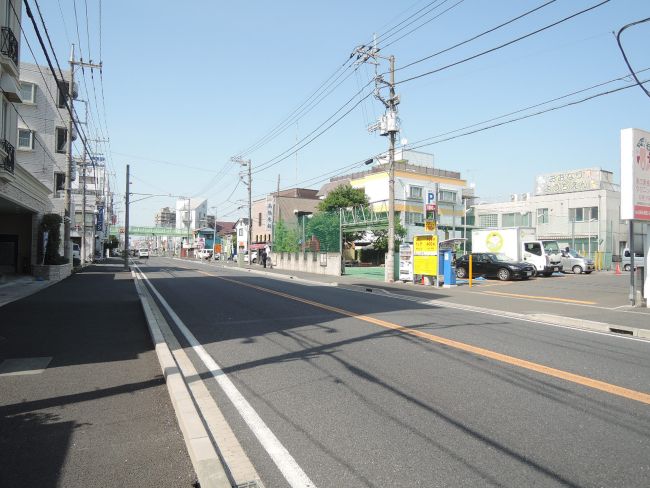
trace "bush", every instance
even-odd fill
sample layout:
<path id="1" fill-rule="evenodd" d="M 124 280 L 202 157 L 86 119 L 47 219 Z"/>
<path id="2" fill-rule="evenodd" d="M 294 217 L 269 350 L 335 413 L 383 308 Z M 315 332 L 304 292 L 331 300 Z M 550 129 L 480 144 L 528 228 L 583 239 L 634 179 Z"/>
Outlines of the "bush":
<path id="1" fill-rule="evenodd" d="M 58 250 L 61 242 L 60 228 L 62 221 L 61 215 L 55 214 L 45 214 L 42 219 L 40 227 L 39 237 L 39 241 L 41 248 L 41 257 L 45 255 L 44 263 L 50 265 L 57 265 L 67 263 L 67 260 L 59 254 Z M 43 250 L 42 248 L 43 234 L 46 230 L 48 233 L 48 238 L 47 247 Z"/>

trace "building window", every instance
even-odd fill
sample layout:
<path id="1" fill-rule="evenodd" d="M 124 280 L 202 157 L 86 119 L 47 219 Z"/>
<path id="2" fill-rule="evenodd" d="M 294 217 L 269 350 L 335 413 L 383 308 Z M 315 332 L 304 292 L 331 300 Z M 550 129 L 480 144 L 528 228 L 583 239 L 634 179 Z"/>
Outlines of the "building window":
<path id="1" fill-rule="evenodd" d="M 531 213 L 503 213 L 502 216 L 502 227 L 527 227 L 531 225 Z"/>
<path id="2" fill-rule="evenodd" d="M 585 222 L 598 220 L 599 216 L 598 211 L 598 206 L 593 207 L 571 208 L 569 210 L 569 221 L 574 222 Z"/>
<path id="3" fill-rule="evenodd" d="M 36 85 L 32 83 L 26 82 L 20 82 L 20 91 L 21 95 L 22 103 L 33 104 L 35 103 L 35 95 Z"/>
<path id="4" fill-rule="evenodd" d="M 423 188 L 418 186 L 410 186 L 409 189 L 409 198 L 413 199 L 422 200 Z"/>
<path id="5" fill-rule="evenodd" d="M 444 190 L 440 190 L 439 193 L 439 200 L 443 202 L 445 202 L 456 203 L 457 199 L 457 192 L 453 191 Z"/>
<path id="6" fill-rule="evenodd" d="M 63 195 L 63 193 L 62 193 L 65 189 L 65 174 L 61 172 L 56 172 L 55 174 L 54 172 L 55 179 L 54 177 L 55 188 L 54 186 L 55 193 L 55 197 L 60 199 Z"/>
<path id="7" fill-rule="evenodd" d="M 537 223 L 540 224 L 548 224 L 549 222 L 549 209 L 547 208 L 541 208 L 537 209 Z"/>
<path id="8" fill-rule="evenodd" d="M 32 131 L 28 129 L 18 128 L 18 141 L 17 148 L 23 150 L 30 150 L 34 149 L 34 135 Z"/>
<path id="9" fill-rule="evenodd" d="M 66 102 L 68 98 L 69 88 L 69 82 L 63 82 L 60 83 L 58 91 L 57 100 L 57 107 L 62 108 L 66 107 Z"/>
<path id="10" fill-rule="evenodd" d="M 262 214 L 260 211 L 258 214 L 258 226 L 261 227 L 262 225 Z"/>
<path id="11" fill-rule="evenodd" d="M 241 236 L 239 237 L 243 236 L 243 228 L 240 228 L 238 231 L 238 236 Z"/>
<path id="12" fill-rule="evenodd" d="M 67 128 L 57 127 L 56 130 L 56 141 L 55 139 L 56 147 L 56 153 L 66 153 L 67 145 Z"/>
<path id="13" fill-rule="evenodd" d="M 405 212 L 405 224 L 408 225 L 413 225 L 417 223 L 421 223 L 424 221 L 423 216 L 423 214 L 418 212 Z"/>
<path id="14" fill-rule="evenodd" d="M 496 214 L 485 214 L 483 215 L 479 215 L 479 223 L 481 227 L 498 227 L 498 215 Z"/>

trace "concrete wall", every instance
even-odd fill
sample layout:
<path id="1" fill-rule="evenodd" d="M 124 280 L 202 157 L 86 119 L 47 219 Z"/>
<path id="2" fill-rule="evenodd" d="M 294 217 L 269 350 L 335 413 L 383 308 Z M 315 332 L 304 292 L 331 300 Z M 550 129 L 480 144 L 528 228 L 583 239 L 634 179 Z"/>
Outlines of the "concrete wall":
<path id="1" fill-rule="evenodd" d="M 72 267 L 72 263 L 60 265 L 32 265 L 32 273 L 35 277 L 45 279 L 43 280 L 59 281 L 66 278 L 71 275 Z"/>
<path id="2" fill-rule="evenodd" d="M 273 267 L 277 269 L 296 271 L 326 275 L 341 276 L 341 257 L 340 253 L 314 253 L 310 252 L 300 253 L 272 253 Z M 321 265 L 321 254 L 326 255 L 325 265 Z"/>

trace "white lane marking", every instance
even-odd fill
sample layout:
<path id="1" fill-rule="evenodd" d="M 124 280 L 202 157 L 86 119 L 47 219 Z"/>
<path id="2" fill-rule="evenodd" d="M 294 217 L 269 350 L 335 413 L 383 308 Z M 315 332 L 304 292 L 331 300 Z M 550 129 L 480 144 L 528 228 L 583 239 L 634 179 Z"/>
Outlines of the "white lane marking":
<path id="1" fill-rule="evenodd" d="M 272 459 L 291 487 L 296 488 L 316 488 L 314 484 L 279 440 L 235 386 L 221 368 L 203 347 L 158 291 L 145 274 L 138 269 L 158 299 L 183 335 L 240 414 L 246 423 Z"/>

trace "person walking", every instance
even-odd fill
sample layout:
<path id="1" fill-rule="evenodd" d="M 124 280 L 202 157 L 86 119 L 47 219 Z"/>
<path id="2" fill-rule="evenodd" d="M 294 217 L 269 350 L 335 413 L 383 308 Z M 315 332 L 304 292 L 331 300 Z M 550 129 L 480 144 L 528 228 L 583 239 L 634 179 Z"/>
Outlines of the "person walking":
<path id="1" fill-rule="evenodd" d="M 268 267 L 267 266 L 267 254 L 266 250 L 262 250 L 261 255 L 261 260 L 264 268 Z"/>

